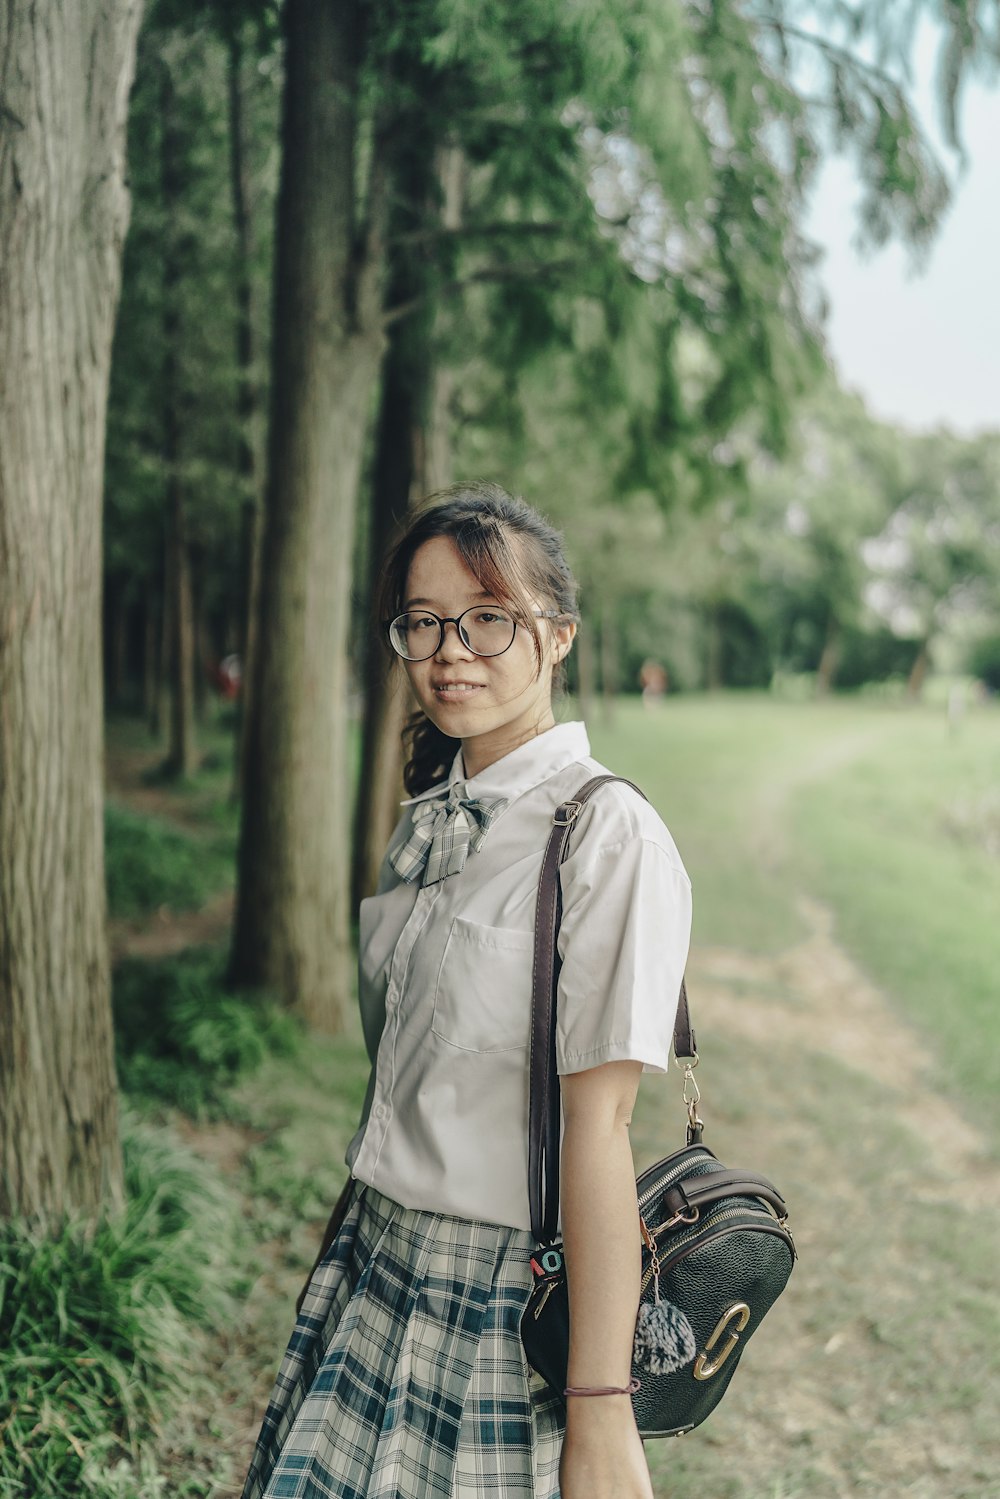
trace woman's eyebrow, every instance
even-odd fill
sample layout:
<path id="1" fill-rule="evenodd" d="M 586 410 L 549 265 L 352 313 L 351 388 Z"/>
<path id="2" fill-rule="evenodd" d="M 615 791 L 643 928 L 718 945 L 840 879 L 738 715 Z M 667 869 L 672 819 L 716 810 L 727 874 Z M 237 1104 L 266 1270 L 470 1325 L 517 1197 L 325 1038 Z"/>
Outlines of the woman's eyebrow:
<path id="1" fill-rule="evenodd" d="M 410 598 L 403 603 L 404 610 L 421 606 L 432 609 L 437 601 L 425 598 Z M 467 597 L 470 602 L 480 601 L 486 599 L 493 599 L 497 596 L 489 590 L 483 590 Z"/>

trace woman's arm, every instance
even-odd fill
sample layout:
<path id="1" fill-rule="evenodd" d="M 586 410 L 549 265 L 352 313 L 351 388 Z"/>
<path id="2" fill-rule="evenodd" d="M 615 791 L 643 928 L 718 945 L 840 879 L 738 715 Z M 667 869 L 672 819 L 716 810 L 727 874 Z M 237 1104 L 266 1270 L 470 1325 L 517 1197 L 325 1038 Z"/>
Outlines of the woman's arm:
<path id="1" fill-rule="evenodd" d="M 561 1214 L 570 1311 L 569 1384 L 579 1386 L 627 1386 L 631 1373 L 632 1348 L 640 1290 L 641 1255 L 634 1168 L 628 1131 L 642 1069 L 639 1061 L 614 1061 L 560 1078 L 565 1122 L 561 1158 Z M 652 1487 L 629 1395 L 567 1396 L 567 1426 L 560 1468 L 561 1499 L 652 1499 Z"/>

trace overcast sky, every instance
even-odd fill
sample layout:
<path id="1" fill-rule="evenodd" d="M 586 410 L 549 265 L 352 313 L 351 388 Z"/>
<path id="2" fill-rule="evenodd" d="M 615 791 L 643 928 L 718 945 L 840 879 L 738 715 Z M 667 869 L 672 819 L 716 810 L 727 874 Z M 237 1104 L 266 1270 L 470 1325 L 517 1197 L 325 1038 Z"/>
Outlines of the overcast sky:
<path id="1" fill-rule="evenodd" d="M 827 340 L 844 384 L 861 391 L 874 415 L 922 428 L 945 424 L 962 433 L 1000 426 L 1000 89 L 988 90 L 978 83 L 966 88 L 962 110 L 963 136 L 970 159 L 964 176 L 956 184 L 954 201 L 924 269 L 914 271 L 909 252 L 895 244 L 864 256 L 853 247 L 858 192 L 849 164 L 837 159 L 824 168 L 816 190 L 807 232 L 826 253 L 819 272 L 831 304 Z M 921 98 L 926 104 L 930 91 L 930 47 L 921 48 Z M 955 159 L 947 159 L 954 176 Z"/>

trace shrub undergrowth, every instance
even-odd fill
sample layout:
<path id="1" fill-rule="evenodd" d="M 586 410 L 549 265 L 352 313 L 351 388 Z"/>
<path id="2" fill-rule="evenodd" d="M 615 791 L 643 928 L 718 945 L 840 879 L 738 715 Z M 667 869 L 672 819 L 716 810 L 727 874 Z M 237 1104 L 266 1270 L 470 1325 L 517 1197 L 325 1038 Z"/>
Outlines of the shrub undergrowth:
<path id="1" fill-rule="evenodd" d="M 294 1055 L 303 1032 L 298 1021 L 264 994 L 229 993 L 224 986 L 224 958 L 217 948 L 194 948 L 162 960 L 130 959 L 119 964 L 114 975 L 113 1002 L 120 1085 L 136 1102 L 152 1099 L 175 1105 L 196 1118 L 217 1113 L 225 1107 L 225 1091 L 240 1076 L 255 1069 L 268 1055 Z"/>
<path id="2" fill-rule="evenodd" d="M 239 1222 L 235 1203 L 211 1168 L 159 1130 L 127 1117 L 123 1134 L 127 1208 L 89 1231 L 80 1222 L 67 1222 L 56 1237 L 14 1219 L 0 1225 L 0 1496 L 9 1499 L 139 1499 L 165 1492 L 149 1452 L 141 1445 L 200 1369 L 198 1329 L 217 1325 L 231 1304 Z"/>
<path id="3" fill-rule="evenodd" d="M 232 879 L 233 863 L 232 836 L 220 834 L 213 838 L 196 837 L 159 819 L 135 813 L 108 801 L 105 813 L 105 860 L 109 910 L 113 917 L 136 917 L 149 914 L 165 906 L 173 910 L 197 909 Z"/>

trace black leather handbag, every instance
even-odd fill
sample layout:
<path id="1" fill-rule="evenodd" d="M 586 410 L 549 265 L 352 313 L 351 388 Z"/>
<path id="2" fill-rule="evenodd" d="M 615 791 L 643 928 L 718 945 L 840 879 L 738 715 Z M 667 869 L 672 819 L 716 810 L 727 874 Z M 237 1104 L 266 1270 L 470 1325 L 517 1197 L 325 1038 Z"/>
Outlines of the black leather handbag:
<path id="1" fill-rule="evenodd" d="M 749 1170 L 726 1168 L 703 1143 L 694 1071 L 698 1058 L 682 979 L 673 1043 L 675 1060 L 684 1070 L 684 1097 L 688 1116 L 686 1145 L 643 1171 L 637 1180 L 642 1262 L 640 1301 L 631 1373 L 641 1382 L 631 1399 L 642 1437 L 681 1435 L 699 1425 L 717 1405 L 733 1376 L 746 1343 L 788 1281 L 796 1255 L 784 1200 L 772 1182 Z M 624 778 L 607 775 L 589 779 L 572 800 L 557 806 L 542 865 L 536 910 L 530 1066 L 529 1189 L 532 1229 L 538 1244 L 531 1258 L 534 1284 L 520 1324 L 527 1361 L 562 1397 L 567 1381 L 569 1306 L 562 1245 L 557 1236 L 561 1107 L 555 1056 L 555 1027 L 558 966 L 557 936 L 561 911 L 559 867 L 567 851 L 570 829 L 585 802 L 603 783 Z"/>

